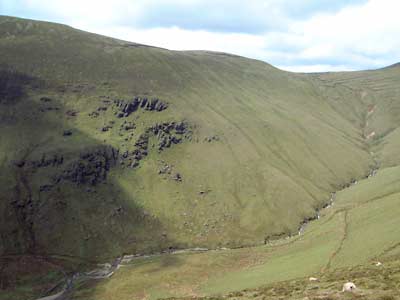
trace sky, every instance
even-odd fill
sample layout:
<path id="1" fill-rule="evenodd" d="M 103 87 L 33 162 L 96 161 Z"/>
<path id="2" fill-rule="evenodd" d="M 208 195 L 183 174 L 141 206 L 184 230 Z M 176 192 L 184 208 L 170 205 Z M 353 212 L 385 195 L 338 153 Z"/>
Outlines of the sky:
<path id="1" fill-rule="evenodd" d="M 6 0 L 0 0 L 0 14 L 62 23 L 84 30 L 134 42 L 176 50 L 211 50 L 231 53 L 265 61 L 281 69 L 299 72 L 342 71 L 380 68 L 400 61 L 400 0 L 208 0 Z"/>

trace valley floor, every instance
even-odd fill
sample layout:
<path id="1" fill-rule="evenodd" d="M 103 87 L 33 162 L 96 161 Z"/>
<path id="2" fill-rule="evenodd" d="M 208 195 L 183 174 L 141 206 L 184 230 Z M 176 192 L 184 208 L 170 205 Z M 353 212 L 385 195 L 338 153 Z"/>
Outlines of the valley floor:
<path id="1" fill-rule="evenodd" d="M 337 193 L 333 206 L 322 211 L 320 219 L 312 222 L 306 227 L 305 234 L 279 241 L 266 246 L 225 251 L 214 251 L 197 254 L 167 255 L 136 260 L 121 268 L 112 278 L 96 283 L 85 283 L 75 293 L 75 299 L 113 300 L 168 297 L 195 297 L 211 295 L 223 295 L 235 291 L 256 288 L 272 284 L 271 289 L 279 289 L 284 281 L 311 277 L 322 278 L 324 284 L 313 283 L 317 291 L 329 289 L 334 300 L 342 284 L 348 280 L 353 280 L 363 290 L 374 293 L 374 277 L 386 278 L 385 283 L 394 294 L 400 294 L 398 283 L 399 275 L 396 269 L 400 253 L 400 184 L 400 167 L 382 169 L 375 177 L 362 180 L 350 187 Z M 379 268 L 374 265 L 378 261 L 383 263 L 383 267 Z M 366 275 L 371 282 L 365 282 L 361 274 Z M 381 283 L 376 282 L 376 289 L 380 290 Z M 380 269 L 387 270 L 392 275 L 388 275 Z M 296 285 L 298 281 L 293 281 L 291 285 Z M 292 289 L 293 294 L 298 289 Z"/>
<path id="2" fill-rule="evenodd" d="M 263 246 L 249 248 L 207 251 L 198 253 L 187 252 L 135 258 L 122 264 L 110 278 L 89 280 L 83 277 L 75 279 L 74 288 L 65 294 L 73 299 L 98 300 L 151 299 L 173 297 L 222 297 L 232 299 L 353 299 L 398 299 L 400 276 L 399 270 L 400 256 L 400 184 L 400 167 L 382 169 L 376 176 L 360 181 L 356 184 L 337 193 L 333 205 L 321 211 L 321 218 L 310 223 L 306 228 L 304 234 L 276 241 Z M 359 289 L 352 297 L 340 292 L 342 284 L 349 280 L 355 282 Z M 0 299 L 16 299 L 12 293 Z M 309 282 L 308 277 L 319 278 L 314 282 Z M 377 261 L 383 264 L 376 267 Z"/>

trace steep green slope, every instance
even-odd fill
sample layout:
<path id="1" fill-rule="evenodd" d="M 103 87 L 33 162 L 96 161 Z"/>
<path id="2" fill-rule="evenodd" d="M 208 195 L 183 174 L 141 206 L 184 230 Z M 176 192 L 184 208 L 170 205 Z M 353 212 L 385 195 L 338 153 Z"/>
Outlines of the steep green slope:
<path id="1" fill-rule="evenodd" d="M 362 137 L 362 129 L 356 113 L 351 118 L 338 112 L 316 87 L 314 78 L 280 71 L 264 63 L 226 54 L 203 52 L 176 52 L 124 42 L 82 32 L 60 25 L 3 17 L 1 21 L 0 60 L 5 80 L 15 81 L 15 77 L 30 76 L 18 86 L 24 94 L 19 97 L 2 100 L 1 118 L 2 206 L 4 231 L 1 247 L 3 253 L 52 253 L 82 256 L 107 256 L 127 252 L 150 251 L 162 248 L 199 246 L 214 247 L 221 245 L 239 246 L 260 243 L 272 236 L 296 232 L 301 221 L 314 215 L 316 209 L 328 201 L 330 193 L 349 180 L 366 175 L 373 164 Z M 134 97 L 159 98 L 159 106 L 139 108 L 121 117 L 117 116 Z M 360 113 L 367 108 L 355 101 L 354 105 Z M 164 124 L 161 130 L 155 124 Z"/>
<path id="2" fill-rule="evenodd" d="M 318 78 L 327 89 L 334 90 L 338 86 L 346 89 L 357 95 L 364 106 L 368 106 L 368 111 L 364 113 L 363 123 L 364 131 L 364 136 L 367 140 L 376 159 L 382 167 L 386 167 L 397 166 L 400 162 L 398 155 L 396 155 L 396 149 L 400 146 L 399 142 L 400 106 L 399 98 L 400 94 L 400 67 L 398 64 L 380 70 L 356 72 L 323 74 L 317 76 Z M 337 98 L 336 100 L 340 103 L 342 114 L 345 113 L 349 98 Z"/>
<path id="3" fill-rule="evenodd" d="M 328 278 L 336 269 L 361 264 L 365 266 L 375 259 L 398 255 L 398 196 L 400 125 L 400 69 L 398 65 L 375 71 L 315 74 L 298 74 L 281 71 L 265 63 L 223 53 L 196 51 L 180 52 L 145 46 L 92 34 L 61 25 L 0 16 L 0 285 L 4 299 L 27 298 L 50 293 L 49 288 L 60 284 L 60 279 L 91 264 L 125 254 L 150 253 L 175 248 L 205 247 L 210 248 L 226 247 L 233 248 L 267 243 L 267 246 L 192 254 L 166 255 L 136 260 L 99 285 L 85 282 L 75 297 L 100 299 L 181 296 L 217 294 L 316 274 Z M 306 234 L 270 243 L 274 239 L 297 235 L 301 222 L 318 217 L 316 212 L 329 203 L 332 193 L 375 173 L 376 168 L 379 174 L 337 194 L 334 207 L 323 211 L 324 216 L 307 227 Z"/>
<path id="4" fill-rule="evenodd" d="M 399 140 L 399 66 L 374 71 L 318 74 L 298 74 L 281 71 L 263 62 L 227 54 L 202 51 L 171 51 L 103 37 L 56 24 L 0 16 L 0 255 L 7 257 L 24 254 L 69 258 L 73 263 L 104 261 L 126 253 L 151 253 L 173 248 L 208 247 L 239 247 L 263 244 L 277 238 L 297 233 L 302 222 L 316 217 L 319 209 L 328 204 L 332 193 L 368 175 L 377 168 L 395 167 L 400 163 L 397 154 Z M 222 255 L 216 253 L 192 259 L 205 284 L 194 287 L 176 274 L 192 273 L 192 264 L 186 261 L 162 259 L 149 267 L 154 277 L 139 279 L 129 292 L 150 288 L 157 296 L 189 294 L 176 292 L 174 288 L 204 293 L 225 291 L 264 284 L 267 274 L 271 282 L 303 276 L 321 268 L 335 249 L 342 235 L 343 224 L 352 212 L 344 208 L 327 219 L 327 223 L 304 236 L 304 241 L 273 248 L 257 248 L 249 259 L 263 265 L 243 272 L 241 263 L 248 267 L 249 250 L 237 250 Z M 169 269 L 170 264 L 174 270 L 169 276 L 183 281 L 171 289 L 154 285 Z M 0 284 L 8 291 L 22 283 L 5 281 L 12 266 L 0 268 Z M 373 206 L 354 212 L 354 228 L 363 223 Z M 386 245 L 383 240 L 359 257 L 363 262 Z M 346 267 L 350 259 L 336 255 L 329 264 Z M 210 266 L 213 262 L 221 268 L 210 278 Z M 285 261 L 292 261 L 285 272 L 279 269 Z M 232 264 L 232 273 L 226 276 L 226 264 Z M 271 276 L 278 269 L 280 278 Z M 394 232 L 382 239 L 392 239 Z M 324 231 L 332 235 L 327 239 Z"/>

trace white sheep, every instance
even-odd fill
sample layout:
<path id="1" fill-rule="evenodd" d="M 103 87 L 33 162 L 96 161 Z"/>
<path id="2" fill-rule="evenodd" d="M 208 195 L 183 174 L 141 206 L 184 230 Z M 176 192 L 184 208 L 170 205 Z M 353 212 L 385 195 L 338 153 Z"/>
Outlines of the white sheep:
<path id="1" fill-rule="evenodd" d="M 343 287 L 342 292 L 352 292 L 356 290 L 357 289 L 355 284 L 351 282 L 348 282 L 344 284 Z"/>

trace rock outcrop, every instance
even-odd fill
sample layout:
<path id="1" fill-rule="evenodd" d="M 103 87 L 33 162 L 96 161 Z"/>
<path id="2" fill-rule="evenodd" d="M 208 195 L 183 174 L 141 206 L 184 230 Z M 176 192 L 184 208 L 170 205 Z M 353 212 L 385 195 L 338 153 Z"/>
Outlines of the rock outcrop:
<path id="1" fill-rule="evenodd" d="M 129 116 L 131 113 L 135 112 L 139 109 L 150 111 L 156 111 L 160 112 L 168 108 L 168 104 L 162 101 L 157 98 L 152 98 L 150 101 L 147 97 L 141 98 L 136 96 L 132 101 L 120 100 L 114 100 L 114 103 L 118 109 L 116 115 L 120 118 Z"/>
<path id="2" fill-rule="evenodd" d="M 191 135 L 191 130 L 190 132 L 189 125 L 185 122 L 169 122 L 171 123 L 166 122 L 166 123 L 157 124 L 149 129 L 148 131 L 153 133 L 157 137 L 158 141 L 158 150 L 162 152 L 165 148 L 169 148 L 173 144 L 177 144 L 181 143 L 183 139 L 189 139 Z"/>
<path id="3" fill-rule="evenodd" d="M 184 122 L 165 122 L 163 123 L 158 123 L 148 128 L 139 136 L 134 145 L 135 149 L 123 153 L 120 161 L 122 165 L 126 165 L 133 168 L 139 166 L 140 160 L 147 156 L 150 150 L 149 148 L 150 138 L 155 137 L 156 141 L 156 145 L 158 152 L 160 152 L 166 149 L 171 147 L 172 145 L 181 143 L 184 140 L 190 140 L 191 138 L 192 132 L 188 123 Z"/>
<path id="4" fill-rule="evenodd" d="M 44 96 L 40 98 L 40 101 L 45 102 L 51 102 L 52 100 L 52 98 Z"/>
<path id="5" fill-rule="evenodd" d="M 34 169 L 46 167 L 51 166 L 53 167 L 58 166 L 63 164 L 64 160 L 64 156 L 61 154 L 43 154 L 40 160 L 21 160 L 14 162 L 14 165 L 18 167 L 18 168 L 27 167 Z"/>
<path id="6" fill-rule="evenodd" d="M 63 135 L 64 136 L 71 136 L 72 135 L 72 131 L 70 130 L 64 130 Z"/>
<path id="7" fill-rule="evenodd" d="M 70 181 L 79 184 L 88 184 L 95 185 L 105 180 L 110 169 L 112 167 L 116 165 L 119 155 L 119 150 L 109 146 L 104 146 L 81 154 L 78 159 L 68 164 L 61 174 L 54 178 L 54 183 L 59 183 L 62 181 Z"/>

